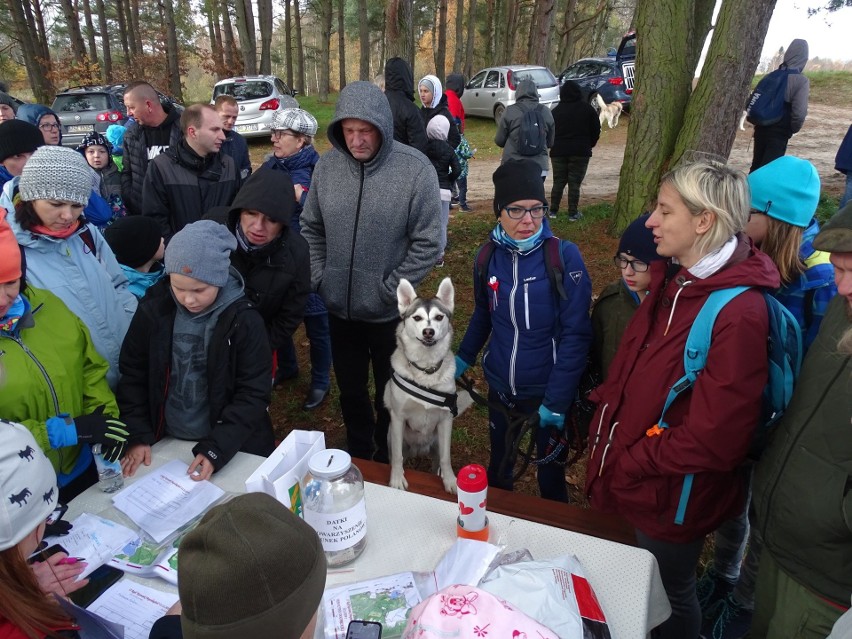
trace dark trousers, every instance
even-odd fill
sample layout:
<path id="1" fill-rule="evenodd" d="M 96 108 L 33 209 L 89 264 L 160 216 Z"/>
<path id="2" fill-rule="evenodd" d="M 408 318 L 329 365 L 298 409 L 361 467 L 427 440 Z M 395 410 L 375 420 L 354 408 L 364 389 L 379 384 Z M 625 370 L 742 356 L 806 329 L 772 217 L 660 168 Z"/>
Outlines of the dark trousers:
<path id="1" fill-rule="evenodd" d="M 637 529 L 636 534 L 638 546 L 647 550 L 653 554 L 657 561 L 662 581 L 672 609 L 672 614 L 666 621 L 655 629 L 652 635 L 655 639 L 698 639 L 702 620 L 701 612 L 696 592 L 696 570 L 704 541 L 704 537 L 685 543 L 676 543 L 663 541 L 649 537 Z"/>
<path id="2" fill-rule="evenodd" d="M 749 172 L 752 172 L 776 159 L 785 155 L 790 136 L 784 130 L 780 130 L 776 127 L 764 127 L 756 126 L 753 139 L 754 146 L 753 161 Z"/>
<path id="3" fill-rule="evenodd" d="M 329 322 L 327 313 L 313 315 L 306 315 L 304 319 L 305 331 L 310 343 L 311 381 L 311 389 L 327 390 L 330 385 L 330 373 L 332 361 L 331 345 L 329 335 Z M 294 377 L 298 375 L 298 363 L 296 349 L 292 336 L 289 336 L 277 351 L 278 367 L 282 377 Z"/>
<path id="4" fill-rule="evenodd" d="M 512 476 L 516 458 L 509 459 L 502 474 L 500 467 L 507 453 L 506 436 L 509 426 L 505 413 L 489 407 L 489 428 L 491 448 L 489 465 L 487 472 L 489 485 L 508 490 L 514 489 Z M 538 465 L 537 477 L 542 498 L 565 502 L 569 502 L 565 477 L 565 462 L 568 452 L 567 447 L 553 463 Z M 493 404 L 500 403 L 507 408 L 511 408 L 521 414 L 530 414 L 536 412 L 541 402 L 541 398 L 529 399 L 520 399 L 513 397 L 507 397 L 489 388 L 488 401 Z M 535 428 L 536 456 L 542 459 L 546 454 L 550 437 L 549 429 Z"/>
<path id="5" fill-rule="evenodd" d="M 587 171 L 590 158 L 575 156 L 571 157 L 550 157 L 553 168 L 553 185 L 551 193 L 550 206 L 553 213 L 557 212 L 566 186 L 568 187 L 568 214 L 573 216 L 577 213 L 580 194 L 580 187 Z"/>
<path id="6" fill-rule="evenodd" d="M 396 347 L 395 333 L 399 320 L 377 323 L 346 320 L 329 314 L 329 324 L 334 370 L 340 394 L 340 403 L 347 434 L 348 452 L 354 457 L 388 463 L 388 446 L 387 439 L 390 417 L 383 400 L 384 388 L 390 377 L 390 358 Z M 369 393 L 369 371 L 372 366 L 375 394 L 372 404 Z M 374 443 L 377 450 L 373 455 Z"/>
<path id="7" fill-rule="evenodd" d="M 467 206 L 468 177 L 466 176 L 457 179 L 456 183 L 458 190 L 458 202 L 460 206 Z"/>

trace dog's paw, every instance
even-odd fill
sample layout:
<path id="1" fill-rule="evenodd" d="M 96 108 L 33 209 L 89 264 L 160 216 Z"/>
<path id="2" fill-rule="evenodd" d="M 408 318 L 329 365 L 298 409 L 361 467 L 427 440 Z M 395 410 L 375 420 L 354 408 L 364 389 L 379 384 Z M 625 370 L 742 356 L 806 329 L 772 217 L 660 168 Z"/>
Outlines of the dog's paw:
<path id="1" fill-rule="evenodd" d="M 456 481 L 454 477 L 450 477 L 448 478 L 443 478 L 443 484 L 446 492 L 453 494 L 457 494 L 457 485 Z"/>
<path id="2" fill-rule="evenodd" d="M 407 481 L 404 476 L 404 471 L 401 469 L 392 469 L 389 483 L 389 487 L 401 490 L 407 490 L 408 486 Z"/>

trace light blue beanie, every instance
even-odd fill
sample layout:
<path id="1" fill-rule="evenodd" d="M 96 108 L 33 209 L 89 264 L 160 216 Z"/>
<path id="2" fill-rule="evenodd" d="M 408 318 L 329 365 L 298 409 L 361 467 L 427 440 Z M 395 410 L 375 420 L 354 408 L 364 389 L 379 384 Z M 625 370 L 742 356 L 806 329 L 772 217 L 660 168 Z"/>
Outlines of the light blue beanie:
<path id="1" fill-rule="evenodd" d="M 818 206 L 821 182 L 816 169 L 810 162 L 794 156 L 783 156 L 769 163 L 749 174 L 748 181 L 751 192 L 751 208 L 765 213 L 769 216 L 792 225 L 804 228 L 808 226 Z"/>

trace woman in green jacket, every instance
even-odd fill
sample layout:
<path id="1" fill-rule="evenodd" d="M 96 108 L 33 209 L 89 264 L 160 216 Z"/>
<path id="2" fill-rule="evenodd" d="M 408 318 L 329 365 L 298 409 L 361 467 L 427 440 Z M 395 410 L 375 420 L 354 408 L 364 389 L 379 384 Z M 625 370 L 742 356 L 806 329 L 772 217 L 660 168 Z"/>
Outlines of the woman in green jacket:
<path id="1" fill-rule="evenodd" d="M 5 219 L 5 212 L 0 208 L 0 351 L 6 371 L 5 380 L 0 397 L 0 417 L 20 423 L 28 428 L 56 470 L 61 500 L 66 501 L 97 481 L 90 448 L 81 443 L 102 443 L 108 458 L 117 458 L 123 450 L 125 430 L 109 415 L 118 415 L 115 398 L 106 381 L 108 364 L 95 350 L 88 330 L 79 318 L 71 312 L 59 298 L 47 291 L 26 287 L 19 248 Z"/>

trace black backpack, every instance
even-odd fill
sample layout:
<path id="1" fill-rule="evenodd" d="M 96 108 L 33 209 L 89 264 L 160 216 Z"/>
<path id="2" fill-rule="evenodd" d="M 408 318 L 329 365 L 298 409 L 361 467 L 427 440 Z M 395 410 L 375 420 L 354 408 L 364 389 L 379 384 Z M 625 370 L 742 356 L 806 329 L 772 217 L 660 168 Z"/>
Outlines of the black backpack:
<path id="1" fill-rule="evenodd" d="M 539 104 L 533 108 L 525 111 L 521 119 L 518 148 L 520 154 L 526 156 L 537 156 L 547 151 L 547 143 L 546 126 L 542 112 L 543 106 Z"/>
<path id="2" fill-rule="evenodd" d="M 748 121 L 756 126 L 768 126 L 778 123 L 785 115 L 785 96 L 789 75 L 799 71 L 784 67 L 770 73 L 760 80 L 750 97 L 746 108 Z"/>

